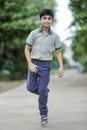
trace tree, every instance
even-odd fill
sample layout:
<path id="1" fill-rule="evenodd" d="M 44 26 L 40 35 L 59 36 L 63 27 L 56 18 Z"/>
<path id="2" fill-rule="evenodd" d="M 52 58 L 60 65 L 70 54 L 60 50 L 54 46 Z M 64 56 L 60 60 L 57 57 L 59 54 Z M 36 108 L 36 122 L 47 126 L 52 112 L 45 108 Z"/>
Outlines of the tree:
<path id="1" fill-rule="evenodd" d="M 39 19 L 38 15 L 40 10 L 43 8 L 50 8 L 54 10 L 55 4 L 55 0 L 43 0 L 45 1 L 37 0 L 0 0 L 0 78 L 2 78 L 3 79 L 4 75 L 6 79 L 12 79 L 25 78 L 27 69 L 26 62 L 24 55 L 24 43 L 27 36 L 30 32 L 32 30 L 39 26 Z"/>
<path id="2" fill-rule="evenodd" d="M 75 32 L 74 30 L 73 35 L 71 41 L 72 39 L 72 48 L 74 52 L 73 58 L 77 61 L 78 61 L 84 66 L 84 70 L 82 70 L 87 72 L 87 35 L 86 37 L 87 31 L 87 23 L 86 25 L 87 17 L 87 1 L 83 0 L 70 0 L 69 4 L 69 8 L 72 12 L 73 18 L 73 20 L 70 26 L 71 28 L 74 27 L 75 27 Z"/>

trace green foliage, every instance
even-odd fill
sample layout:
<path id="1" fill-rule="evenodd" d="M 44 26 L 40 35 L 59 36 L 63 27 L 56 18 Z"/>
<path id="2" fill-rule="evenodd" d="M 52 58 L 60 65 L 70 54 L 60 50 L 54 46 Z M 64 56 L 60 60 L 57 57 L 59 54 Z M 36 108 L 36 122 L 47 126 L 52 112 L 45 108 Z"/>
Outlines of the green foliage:
<path id="1" fill-rule="evenodd" d="M 54 10 L 56 5 L 55 0 L 43 0 L 45 1 L 37 0 L 0 0 L 0 70 L 1 74 L 0 75 L 0 79 L 17 79 L 24 78 L 26 77 L 27 67 L 27 66 L 24 54 L 24 50 L 25 42 L 26 38 L 30 32 L 32 30 L 38 27 L 39 26 L 39 15 L 38 17 L 39 11 L 43 8 L 50 8 Z M 9 74 L 7 72 L 8 70 Z"/>
<path id="2" fill-rule="evenodd" d="M 86 25 L 87 17 L 87 1 L 83 0 L 70 0 L 69 3 L 69 7 L 72 12 L 73 18 L 73 20 L 71 24 L 76 26 L 76 25 L 78 26 L 81 25 L 79 26 L 84 25 L 84 21 Z"/>
<path id="3" fill-rule="evenodd" d="M 84 70 L 87 72 L 86 62 L 87 60 L 86 61 L 87 58 L 85 58 L 87 55 L 87 23 L 86 25 L 87 21 L 86 23 L 87 19 L 87 1 L 83 0 L 70 0 L 69 7 L 72 12 L 73 18 L 73 20 L 70 26 L 72 29 L 73 25 L 75 27 L 75 31 L 73 33 L 72 40 L 71 38 L 72 42 L 72 48 L 74 52 L 73 58 L 77 61 L 78 61 L 84 66 Z"/>
<path id="4" fill-rule="evenodd" d="M 2 69 L 4 70 L 0 71 L 0 79 L 3 80 L 4 79 L 6 81 L 10 80 L 10 71 L 6 69 Z"/>
<path id="5" fill-rule="evenodd" d="M 83 72 L 87 72 L 87 54 L 84 54 L 81 58 L 80 56 L 80 61 L 82 64 L 83 66 L 84 64 Z"/>

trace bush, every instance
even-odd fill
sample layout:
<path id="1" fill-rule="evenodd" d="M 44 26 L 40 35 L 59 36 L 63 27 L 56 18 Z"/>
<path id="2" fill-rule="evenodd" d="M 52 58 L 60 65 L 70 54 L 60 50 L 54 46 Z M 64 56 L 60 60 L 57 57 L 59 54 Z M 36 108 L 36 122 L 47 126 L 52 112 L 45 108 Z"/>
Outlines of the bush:
<path id="1" fill-rule="evenodd" d="M 83 71 L 81 72 L 87 72 L 87 55 L 86 54 L 84 55 L 80 58 L 80 61 L 83 66 Z"/>
<path id="2" fill-rule="evenodd" d="M 11 74 L 9 70 L 3 69 L 0 73 L 0 80 L 6 80 L 4 81 L 10 80 L 10 74 Z"/>

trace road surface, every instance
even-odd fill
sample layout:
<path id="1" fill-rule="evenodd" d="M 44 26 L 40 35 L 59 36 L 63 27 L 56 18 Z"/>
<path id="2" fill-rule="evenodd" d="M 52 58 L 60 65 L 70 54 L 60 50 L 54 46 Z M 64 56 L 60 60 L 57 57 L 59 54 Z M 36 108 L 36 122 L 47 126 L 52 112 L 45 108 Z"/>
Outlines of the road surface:
<path id="1" fill-rule="evenodd" d="M 51 76 L 51 80 L 49 86 L 50 90 L 49 95 L 49 100 L 48 105 L 49 113 L 48 118 L 49 116 L 49 122 L 47 127 L 46 128 L 42 128 L 40 125 L 40 119 L 38 107 L 38 96 L 30 93 L 26 90 L 26 83 L 22 84 L 21 86 L 17 87 L 14 89 L 0 94 L 0 130 L 40 130 L 44 129 L 49 130 L 87 130 L 87 74 L 81 74 L 74 70 L 66 70 L 63 78 L 59 78 L 55 75 Z"/>

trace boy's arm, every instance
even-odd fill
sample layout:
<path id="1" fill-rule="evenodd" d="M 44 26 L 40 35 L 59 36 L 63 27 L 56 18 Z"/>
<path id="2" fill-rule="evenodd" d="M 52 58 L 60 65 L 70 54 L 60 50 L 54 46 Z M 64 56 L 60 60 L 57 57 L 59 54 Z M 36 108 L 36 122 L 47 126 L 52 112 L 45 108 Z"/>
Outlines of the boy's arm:
<path id="1" fill-rule="evenodd" d="M 56 54 L 59 65 L 60 66 L 58 70 L 58 76 L 61 77 L 63 76 L 63 62 L 61 50 L 56 50 Z"/>
<path id="2" fill-rule="evenodd" d="M 31 59 L 30 55 L 30 51 L 31 47 L 27 45 L 25 47 L 25 55 L 27 62 L 28 63 L 32 62 Z"/>
<path id="3" fill-rule="evenodd" d="M 32 63 L 32 61 L 30 55 L 31 46 L 26 45 L 25 48 L 25 56 L 28 64 L 31 72 L 37 72 L 38 71 L 37 68 L 38 66 Z"/>

